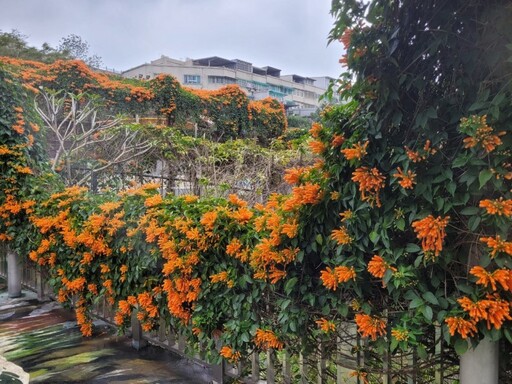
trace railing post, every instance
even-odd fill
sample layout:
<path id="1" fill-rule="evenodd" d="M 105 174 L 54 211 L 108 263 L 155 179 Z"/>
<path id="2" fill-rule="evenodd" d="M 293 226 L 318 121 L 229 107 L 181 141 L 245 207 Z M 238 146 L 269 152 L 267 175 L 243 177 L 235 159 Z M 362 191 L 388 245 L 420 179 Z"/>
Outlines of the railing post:
<path id="1" fill-rule="evenodd" d="M 12 251 L 8 246 L 7 249 L 7 266 L 8 298 L 16 298 L 22 296 L 21 282 L 22 284 L 22 263 L 16 252 Z"/>
<path id="2" fill-rule="evenodd" d="M 255 350 L 252 355 L 251 362 L 251 377 L 254 383 L 258 383 L 259 379 L 260 370 L 259 361 L 259 353 Z"/>
<path id="3" fill-rule="evenodd" d="M 318 359 L 317 363 L 318 375 L 317 382 L 318 384 L 322 384 L 326 383 L 326 366 L 327 364 L 324 351 L 324 344 L 321 340 L 318 346 Z"/>
<path id="4" fill-rule="evenodd" d="M 225 382 L 225 364 L 224 359 L 221 359 L 220 363 L 212 366 L 212 383 L 215 384 L 224 384 Z M 216 349 L 220 351 L 221 345 L 221 344 L 220 340 L 216 340 Z"/>
<path id="5" fill-rule="evenodd" d="M 442 357 L 443 351 L 442 345 L 443 339 L 442 334 L 442 330 L 441 326 L 437 325 L 435 327 L 435 359 L 439 362 L 436 364 L 435 379 L 435 384 L 442 384 L 444 379 L 443 374 L 443 355 Z"/>
<path id="6" fill-rule="evenodd" d="M 132 347 L 136 349 L 137 350 L 139 350 L 143 348 L 147 345 L 147 341 L 143 338 L 143 334 L 140 322 L 137 317 L 137 311 L 133 311 L 132 314 L 131 320 L 132 338 Z"/>
<path id="7" fill-rule="evenodd" d="M 291 363 L 290 354 L 288 350 L 284 350 L 283 363 L 283 380 L 284 384 L 291 384 Z"/>
<path id="8" fill-rule="evenodd" d="M 299 364 L 300 384 L 307 384 L 308 382 L 308 369 L 303 352 L 301 352 L 299 356 Z"/>
<path id="9" fill-rule="evenodd" d="M 274 384 L 275 382 L 275 371 L 274 362 L 275 354 L 273 350 L 274 349 L 269 348 L 267 352 L 267 359 L 266 363 L 267 367 L 266 374 L 266 380 L 268 384 Z"/>

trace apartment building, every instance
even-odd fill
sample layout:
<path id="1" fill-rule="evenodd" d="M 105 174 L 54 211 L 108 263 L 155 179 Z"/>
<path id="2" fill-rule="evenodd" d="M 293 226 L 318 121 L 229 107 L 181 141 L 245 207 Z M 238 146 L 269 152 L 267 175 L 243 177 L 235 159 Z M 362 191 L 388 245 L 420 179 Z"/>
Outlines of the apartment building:
<path id="1" fill-rule="evenodd" d="M 296 75 L 281 75 L 281 70 L 272 66 L 258 67 L 249 62 L 238 59 L 231 60 L 215 56 L 197 59 L 178 60 L 162 55 L 159 59 L 143 64 L 122 72 L 123 77 L 149 80 L 160 74 L 169 74 L 174 76 L 182 85 L 193 88 L 212 90 L 218 89 L 228 84 L 237 84 L 247 93 L 250 98 L 257 100 L 267 97 L 272 97 L 282 102 L 290 113 L 306 116 L 314 112 L 320 105 L 319 99 L 328 87 L 327 77 L 321 77 L 315 78 Z"/>

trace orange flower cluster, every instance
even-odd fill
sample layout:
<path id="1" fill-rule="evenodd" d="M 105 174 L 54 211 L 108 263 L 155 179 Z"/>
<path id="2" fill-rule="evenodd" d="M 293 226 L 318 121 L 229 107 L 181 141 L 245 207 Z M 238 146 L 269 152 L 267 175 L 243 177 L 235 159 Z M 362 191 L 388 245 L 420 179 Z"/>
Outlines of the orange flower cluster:
<path id="1" fill-rule="evenodd" d="M 284 344 L 279 340 L 275 333 L 270 330 L 257 329 L 256 334 L 254 338 L 254 342 L 259 349 L 266 350 L 271 348 L 279 350 L 283 348 Z"/>
<path id="2" fill-rule="evenodd" d="M 350 280 L 355 280 L 356 274 L 354 267 L 338 266 L 333 269 L 329 267 L 322 271 L 321 270 L 320 279 L 322 280 L 322 284 L 327 288 L 334 291 L 337 289 L 339 284 L 347 282 Z"/>
<path id="3" fill-rule="evenodd" d="M 413 189 L 413 187 L 416 182 L 415 183 L 416 174 L 414 173 L 410 170 L 407 171 L 407 173 L 403 173 L 402 169 L 399 166 L 397 169 L 397 173 L 393 174 L 393 178 L 394 177 L 400 180 L 397 182 L 405 189 Z"/>
<path id="4" fill-rule="evenodd" d="M 388 269 L 393 270 L 391 271 L 396 272 L 396 268 L 389 265 L 382 257 L 378 255 L 374 255 L 370 261 L 369 260 L 368 266 L 367 268 L 369 273 L 373 276 L 377 278 L 383 278 L 385 274 Z"/>
<path id="5" fill-rule="evenodd" d="M 210 279 L 212 283 L 225 282 L 228 287 L 228 288 L 232 288 L 234 286 L 234 282 L 233 280 L 229 278 L 229 274 L 226 270 L 216 274 L 210 275 Z"/>
<path id="6" fill-rule="evenodd" d="M 287 183 L 291 185 L 295 185 L 299 184 L 302 178 L 303 177 L 307 175 L 311 168 L 309 167 L 303 167 L 299 168 L 290 168 L 285 170 L 285 174 L 283 178 Z"/>
<path id="7" fill-rule="evenodd" d="M 391 334 L 396 340 L 400 342 L 403 341 L 407 341 L 409 338 L 409 331 L 405 329 L 400 329 L 396 328 L 391 330 Z"/>
<path id="8" fill-rule="evenodd" d="M 369 384 L 368 377 L 368 373 L 364 371 L 360 370 L 354 370 L 349 373 L 349 377 L 353 377 L 357 379 L 363 384 Z"/>
<path id="9" fill-rule="evenodd" d="M 349 160 L 355 160 L 353 159 L 361 160 L 367 153 L 367 148 L 369 143 L 367 140 L 363 145 L 359 142 L 355 144 L 350 148 L 341 149 L 341 151 L 346 159 Z"/>
<path id="10" fill-rule="evenodd" d="M 488 247 L 492 249 L 490 253 L 491 258 L 495 257 L 497 253 L 505 253 L 512 256 L 512 242 L 508 242 L 501 239 L 501 236 L 497 235 L 494 237 L 486 237 L 480 238 L 480 241 L 486 243 Z"/>
<path id="11" fill-rule="evenodd" d="M 320 185 L 308 182 L 304 184 L 293 188 L 291 197 L 288 198 L 284 204 L 283 209 L 286 211 L 292 211 L 297 209 L 304 205 L 310 204 L 313 205 L 318 204 L 321 200 L 323 196 L 323 192 Z"/>
<path id="12" fill-rule="evenodd" d="M 240 360 L 241 356 L 240 352 L 236 351 L 234 351 L 231 347 L 227 346 L 223 346 L 219 352 L 220 355 L 228 360 L 229 362 L 234 363 L 238 362 Z"/>
<path id="13" fill-rule="evenodd" d="M 470 274 L 478 278 L 476 284 L 481 285 L 487 288 L 488 285 L 490 285 L 493 292 L 497 290 L 497 284 L 501 285 L 505 291 L 509 291 L 512 292 L 512 271 L 508 269 L 498 269 L 492 272 L 487 272 L 483 267 L 479 266 L 475 266 L 470 270 Z"/>
<path id="14" fill-rule="evenodd" d="M 469 118 L 461 118 L 461 129 L 466 132 L 469 136 L 463 140 L 465 148 L 472 148 L 480 145 L 488 153 L 492 152 L 496 147 L 502 144 L 500 137 L 507 133 L 503 131 L 493 135 L 493 129 L 487 125 L 487 115 L 482 116 L 472 116 Z"/>
<path id="15" fill-rule="evenodd" d="M 384 187 L 385 183 L 385 177 L 381 174 L 377 168 L 359 167 L 353 172 L 352 177 L 352 181 L 359 183 L 359 190 L 361 193 L 361 200 L 369 202 L 372 207 L 374 203 L 380 208 L 381 204 L 379 196 L 380 189 Z"/>
<path id="16" fill-rule="evenodd" d="M 348 233 L 347 227 L 343 226 L 338 229 L 333 230 L 331 233 L 331 238 L 336 241 L 338 245 L 350 245 L 353 240 Z"/>
<path id="17" fill-rule="evenodd" d="M 466 320 L 464 318 L 455 316 L 456 317 L 447 317 L 445 320 L 448 326 L 449 330 L 451 336 L 454 336 L 457 332 L 464 340 L 469 336 L 473 336 L 477 331 L 476 327 L 475 322 Z"/>
<path id="18" fill-rule="evenodd" d="M 443 247 L 443 242 L 446 235 L 445 230 L 450 218 L 448 217 L 442 218 L 440 217 L 434 218 L 431 214 L 423 219 L 413 222 L 412 226 L 417 235 L 418 239 L 422 241 L 422 248 L 425 253 L 429 254 L 433 252 L 435 256 L 438 256 Z"/>
<path id="19" fill-rule="evenodd" d="M 331 142 L 331 146 L 334 148 L 336 148 L 342 145 L 345 141 L 345 137 L 342 135 L 334 135 L 332 138 Z"/>
<path id="20" fill-rule="evenodd" d="M 317 122 L 314 122 L 311 127 L 309 131 L 312 137 L 316 139 L 319 138 L 321 131 L 322 133 L 323 128 L 321 124 Z"/>
<path id="21" fill-rule="evenodd" d="M 325 150 L 326 148 L 326 145 L 322 142 L 318 140 L 313 140 L 309 142 L 309 147 L 313 153 L 321 155 Z"/>
<path id="22" fill-rule="evenodd" d="M 418 151 L 414 151 L 410 149 L 406 146 L 405 148 L 406 154 L 411 161 L 415 163 L 423 161 L 427 159 L 429 155 L 434 155 L 437 151 L 436 149 L 431 147 L 431 141 L 427 140 L 424 145 L 423 149 L 419 149 Z"/>
<path id="23" fill-rule="evenodd" d="M 187 323 L 191 316 L 191 304 L 196 301 L 200 292 L 201 279 L 197 278 L 192 279 L 184 277 L 180 277 L 175 279 L 165 279 L 163 285 L 163 289 L 167 296 L 167 305 L 171 314 Z"/>
<path id="24" fill-rule="evenodd" d="M 501 197 L 496 200 L 490 200 L 488 199 L 480 201 L 479 208 L 485 208 L 488 214 L 493 215 L 505 216 L 512 217 L 512 199 L 505 200 Z"/>
<path id="25" fill-rule="evenodd" d="M 488 329 L 491 329 L 491 323 L 495 329 L 500 329 L 505 320 L 512 320 L 510 313 L 510 309 L 511 305 L 510 302 L 504 300 L 495 294 L 494 296 L 488 295 L 487 299 L 481 300 L 475 302 L 467 297 L 463 297 L 457 300 L 465 312 L 466 310 L 474 324 L 481 320 L 486 320 Z"/>
<path id="26" fill-rule="evenodd" d="M 386 320 L 381 318 L 365 314 L 359 313 L 355 315 L 355 321 L 358 328 L 358 332 L 364 337 L 371 337 L 371 339 L 375 341 L 377 337 L 385 335 L 386 329 Z"/>
<path id="27" fill-rule="evenodd" d="M 317 319 L 316 323 L 321 330 L 325 333 L 330 333 L 335 331 L 336 330 L 336 326 L 334 323 L 334 322 L 326 320 L 325 318 L 322 318 L 318 320 Z"/>

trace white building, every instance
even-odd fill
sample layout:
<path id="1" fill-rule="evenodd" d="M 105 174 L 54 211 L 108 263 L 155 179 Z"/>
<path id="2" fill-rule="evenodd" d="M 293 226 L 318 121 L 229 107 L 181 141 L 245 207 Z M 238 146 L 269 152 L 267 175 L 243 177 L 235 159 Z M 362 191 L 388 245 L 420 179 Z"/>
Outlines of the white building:
<path id="1" fill-rule="evenodd" d="M 199 59 L 189 59 L 183 61 L 164 56 L 149 63 L 143 64 L 122 72 L 123 77 L 149 80 L 160 74 L 166 74 L 173 75 L 182 85 L 193 88 L 212 90 L 218 89 L 228 84 L 237 84 L 253 99 L 258 100 L 269 96 L 277 99 L 282 102 L 289 111 L 295 114 L 308 115 L 314 112 L 320 105 L 319 98 L 327 88 L 326 81 L 327 77 L 321 77 L 315 78 L 296 75 L 289 75 L 281 76 L 281 70 L 270 66 L 260 67 L 253 66 L 252 63 L 237 59 L 230 60 L 215 56 Z"/>

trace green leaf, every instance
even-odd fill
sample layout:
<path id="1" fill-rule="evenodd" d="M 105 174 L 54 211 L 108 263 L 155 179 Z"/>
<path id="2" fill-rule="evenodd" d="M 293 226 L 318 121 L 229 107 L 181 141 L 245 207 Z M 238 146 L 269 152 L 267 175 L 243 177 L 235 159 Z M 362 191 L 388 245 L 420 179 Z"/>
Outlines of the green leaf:
<path id="1" fill-rule="evenodd" d="M 320 245 L 324 244 L 323 243 L 323 238 L 322 234 L 317 234 L 317 236 L 315 238 L 316 242 Z"/>
<path id="2" fill-rule="evenodd" d="M 412 243 L 408 243 L 406 246 L 406 252 L 411 253 L 415 253 L 420 251 L 422 249 L 416 244 Z"/>
<path id="3" fill-rule="evenodd" d="M 369 235 L 370 242 L 371 240 L 373 244 L 376 244 L 380 238 L 380 235 L 374 231 L 372 231 Z"/>
<path id="4" fill-rule="evenodd" d="M 416 351 L 419 358 L 424 360 L 427 359 L 428 356 L 427 353 L 425 346 L 423 344 L 419 344 L 417 347 Z"/>
<path id="5" fill-rule="evenodd" d="M 417 299 L 413 299 L 409 305 L 409 309 L 413 309 L 421 306 L 425 303 L 424 302 L 421 298 L 415 298 Z"/>
<path id="6" fill-rule="evenodd" d="M 433 311 L 431 307 L 430 306 L 426 306 L 422 308 L 422 312 L 424 316 L 427 320 L 431 322 L 433 317 Z"/>
<path id="7" fill-rule="evenodd" d="M 404 231 L 405 227 L 405 223 L 404 219 L 401 219 L 397 220 L 395 224 L 397 229 L 402 230 L 400 231 Z"/>
<path id="8" fill-rule="evenodd" d="M 479 213 L 479 211 L 480 211 L 478 207 L 466 207 L 460 211 L 460 214 L 468 216 L 471 216 Z"/>
<path id="9" fill-rule="evenodd" d="M 490 170 L 486 169 L 480 171 L 479 176 L 480 189 L 492 178 L 493 174 Z"/>
<path id="10" fill-rule="evenodd" d="M 454 348 L 456 352 L 458 355 L 462 355 L 467 351 L 468 347 L 468 341 L 463 339 L 459 339 L 455 342 L 454 347 Z"/>
<path id="11" fill-rule="evenodd" d="M 286 282 L 284 289 L 285 293 L 288 295 L 290 294 L 293 288 L 296 284 L 298 280 L 298 278 L 296 277 L 294 277 L 290 279 Z"/>
<path id="12" fill-rule="evenodd" d="M 439 305 L 439 302 L 437 298 L 433 293 L 429 291 L 422 294 L 422 297 L 428 302 L 434 305 Z"/>

